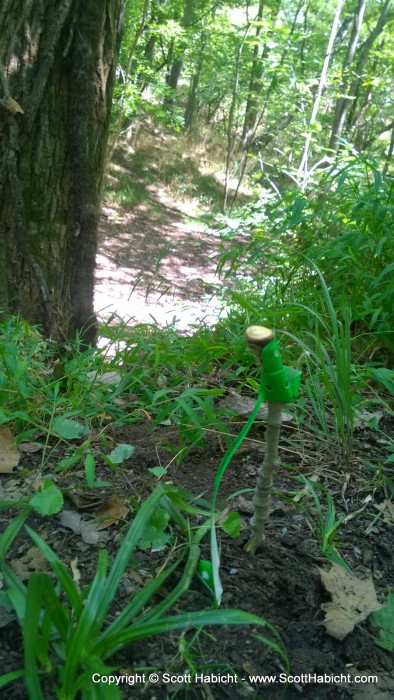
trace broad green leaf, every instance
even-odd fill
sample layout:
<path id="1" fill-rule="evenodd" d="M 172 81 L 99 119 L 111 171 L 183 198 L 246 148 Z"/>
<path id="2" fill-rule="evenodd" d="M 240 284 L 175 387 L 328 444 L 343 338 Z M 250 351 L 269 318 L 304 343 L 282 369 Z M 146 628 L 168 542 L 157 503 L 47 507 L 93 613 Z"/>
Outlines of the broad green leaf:
<path id="1" fill-rule="evenodd" d="M 88 431 L 87 427 L 74 420 L 65 418 L 60 416 L 56 416 L 53 420 L 51 425 L 50 432 L 55 434 L 65 439 L 77 439 L 85 435 Z"/>
<path id="2" fill-rule="evenodd" d="M 241 524 L 241 520 L 240 516 L 238 512 L 231 512 L 227 517 L 223 523 L 221 523 L 221 527 L 223 531 L 227 534 L 232 537 L 238 537 L 240 533 Z"/>
<path id="3" fill-rule="evenodd" d="M 386 603 L 379 610 L 374 612 L 370 615 L 369 620 L 373 626 L 380 628 L 377 634 L 373 637 L 375 644 L 390 652 L 394 652 L 394 590 L 389 593 Z"/>
<path id="4" fill-rule="evenodd" d="M 117 446 L 108 456 L 112 463 L 116 464 L 120 464 L 127 459 L 132 455 L 134 451 L 134 447 L 129 444 L 118 444 Z"/>
<path id="5" fill-rule="evenodd" d="M 55 485 L 51 479 L 46 479 L 43 486 L 42 490 L 38 491 L 29 501 L 29 503 L 39 514 L 46 516 L 58 513 L 62 509 L 64 500 L 62 493 L 59 488 Z"/>
<path id="6" fill-rule="evenodd" d="M 138 545 L 140 549 L 146 549 L 151 547 L 152 549 L 157 550 L 164 546 L 168 542 L 170 535 L 165 533 L 170 517 L 169 513 L 162 508 L 158 508 L 153 514 L 149 524 L 146 528 L 144 533 Z"/>

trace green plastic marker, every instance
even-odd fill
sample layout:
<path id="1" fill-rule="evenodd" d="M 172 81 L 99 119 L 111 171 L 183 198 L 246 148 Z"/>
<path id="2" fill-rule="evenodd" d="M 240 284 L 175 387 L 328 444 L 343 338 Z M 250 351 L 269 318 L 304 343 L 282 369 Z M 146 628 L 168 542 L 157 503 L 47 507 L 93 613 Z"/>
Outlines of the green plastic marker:
<path id="1" fill-rule="evenodd" d="M 245 549 L 254 554 L 263 545 L 265 538 L 265 524 L 268 518 L 270 498 L 273 485 L 273 475 L 280 462 L 279 455 L 279 438 L 282 421 L 282 414 L 283 406 L 297 399 L 300 390 L 301 378 L 301 371 L 283 365 L 277 342 L 273 330 L 261 326 L 252 326 L 247 329 L 246 334 L 248 345 L 256 357 L 261 367 L 261 377 L 260 390 L 268 406 L 267 427 L 265 435 L 265 451 L 264 462 L 259 470 L 253 500 L 254 514 L 251 520 L 252 535 Z"/>
<path id="2" fill-rule="evenodd" d="M 289 403 L 297 399 L 299 394 L 301 381 L 301 371 L 283 365 L 277 342 L 273 330 L 260 326 L 250 326 L 246 332 L 248 345 L 256 356 L 262 368 L 262 374 L 261 381 L 264 400 L 285 404 Z"/>

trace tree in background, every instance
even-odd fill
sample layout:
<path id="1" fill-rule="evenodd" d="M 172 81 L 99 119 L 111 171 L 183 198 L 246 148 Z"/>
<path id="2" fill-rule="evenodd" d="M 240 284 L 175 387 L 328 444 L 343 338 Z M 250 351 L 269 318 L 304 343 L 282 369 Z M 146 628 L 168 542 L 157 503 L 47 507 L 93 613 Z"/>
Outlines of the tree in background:
<path id="1" fill-rule="evenodd" d="M 39 323 L 53 337 L 67 337 L 84 328 L 85 341 L 90 342 L 94 337 L 93 287 L 100 199 L 115 69 L 120 43 L 121 24 L 124 0 L 61 0 L 44 0 L 40 2 L 3 0 L 0 10 L 0 87 L 2 91 L 0 109 L 0 309 L 3 314 L 18 313 L 31 322 Z"/>
<path id="2" fill-rule="evenodd" d="M 226 138 L 230 177 L 237 173 L 240 179 L 263 168 L 265 173 L 291 171 L 298 183 L 297 165 L 302 163 L 303 177 L 318 171 L 321 161 L 333 160 L 344 142 L 349 141 L 362 150 L 369 149 L 389 167 L 394 145 L 392 109 L 391 67 L 393 55 L 391 29 L 393 17 L 391 0 L 343 0 L 328 0 L 324 4 L 318 0 L 276 0 L 270 3 L 256 1 L 245 4 L 239 0 L 210 4 L 203 0 L 151 0 L 148 13 L 147 0 L 131 5 L 134 19 L 124 42 L 133 46 L 134 60 L 125 82 L 134 85 L 128 93 L 135 106 L 134 115 L 147 110 L 167 125 L 197 130 L 203 125 L 213 137 Z M 140 40 L 136 46 L 136 28 L 141 26 L 141 18 L 148 17 Z M 336 13 L 339 18 L 333 34 L 328 58 L 329 33 Z M 229 206 L 233 204 L 234 196 L 228 198 Z M 122 57 L 122 69 L 128 68 Z"/>

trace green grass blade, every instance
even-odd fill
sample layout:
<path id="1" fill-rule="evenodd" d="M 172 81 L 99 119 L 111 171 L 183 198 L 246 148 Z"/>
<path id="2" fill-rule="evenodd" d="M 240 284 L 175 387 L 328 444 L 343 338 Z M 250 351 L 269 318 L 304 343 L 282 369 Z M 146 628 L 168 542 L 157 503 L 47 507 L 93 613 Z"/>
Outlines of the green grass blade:
<path id="1" fill-rule="evenodd" d="M 105 617 L 106 611 L 102 612 L 101 605 L 106 587 L 106 577 L 108 562 L 108 553 L 103 549 L 99 554 L 98 566 L 80 617 L 75 629 L 70 628 L 67 642 L 66 661 L 63 671 L 63 689 L 66 697 L 74 697 L 74 684 L 78 667 L 88 655 L 89 648 L 93 646 L 98 630 L 101 626 L 102 622 L 102 616 Z"/>
<path id="2" fill-rule="evenodd" d="M 183 575 L 181 579 L 172 591 L 166 597 L 166 598 L 136 621 L 135 625 L 145 624 L 158 619 L 168 610 L 172 607 L 179 598 L 188 590 L 197 567 L 200 556 L 200 547 L 196 544 L 192 544 L 190 547 L 189 554 Z"/>
<path id="3" fill-rule="evenodd" d="M 141 506 L 128 531 L 119 549 L 110 571 L 101 603 L 100 620 L 104 620 L 108 609 L 115 595 L 125 570 L 129 564 L 130 559 L 139 542 L 144 534 L 152 516 L 160 500 L 165 493 L 165 487 L 160 484 L 144 502 Z"/>
<path id="4" fill-rule="evenodd" d="M 77 617 L 79 616 L 82 606 L 82 600 L 79 592 L 73 580 L 64 564 L 59 558 L 37 533 L 28 526 L 25 526 L 28 533 L 37 546 L 44 555 L 51 566 L 59 581 Z"/>
<path id="5" fill-rule="evenodd" d="M 105 630 L 101 636 L 100 634 L 99 642 L 109 636 L 116 635 L 128 625 L 133 622 L 135 618 L 152 598 L 153 595 L 160 589 L 163 584 L 178 566 L 181 560 L 180 559 L 154 579 L 147 584 L 139 591 L 135 594 L 131 602 L 116 618 Z M 91 652 L 94 653 L 94 647 Z"/>
<path id="6" fill-rule="evenodd" d="M 190 627 L 201 627 L 207 625 L 225 625 L 229 624 L 240 625 L 251 625 L 268 628 L 276 641 L 282 658 L 287 658 L 284 644 L 277 630 L 268 622 L 262 618 L 252 614 L 237 610 L 214 609 L 195 613 L 191 612 L 174 616 L 128 628 L 118 635 L 106 638 L 95 650 L 98 655 L 103 656 L 107 653 L 113 653 L 130 642 L 179 629 L 184 629 Z"/>
<path id="7" fill-rule="evenodd" d="M 26 600 L 27 590 L 25 585 L 20 580 L 13 570 L 4 562 L 1 567 L 6 584 L 8 597 L 11 602 L 17 616 L 19 623 L 23 627 L 26 611 Z"/>
<path id="8" fill-rule="evenodd" d="M 245 439 L 251 428 L 257 415 L 259 409 L 264 399 L 262 380 L 263 373 L 261 373 L 260 386 L 260 391 L 257 397 L 254 408 L 249 418 L 238 435 L 229 447 L 222 460 L 216 473 L 213 492 L 211 510 L 211 547 L 212 569 L 216 602 L 219 606 L 223 590 L 219 575 L 220 561 L 219 553 L 216 534 L 215 519 L 215 511 L 216 501 L 221 481 L 227 468 L 229 465 L 236 451 Z"/>
<path id="9" fill-rule="evenodd" d="M 25 681 L 29 697 L 35 700 L 45 700 L 39 680 L 39 676 L 37 664 L 37 649 L 40 644 L 40 637 L 39 633 L 40 625 L 40 616 L 42 609 L 42 603 L 45 596 L 46 580 L 46 575 L 42 574 L 31 574 L 27 588 L 26 607 L 28 612 L 23 629 L 24 635 Z"/>
<path id="10" fill-rule="evenodd" d="M 7 685 L 14 682 L 14 681 L 25 677 L 25 671 L 24 669 L 22 670 L 18 670 L 12 671 L 1 676 L 0 677 L 0 689 L 5 687 Z"/>
<path id="11" fill-rule="evenodd" d="M 29 507 L 19 513 L 8 525 L 3 533 L 0 538 L 0 564 L 5 558 L 16 537 L 20 531 L 31 512 L 31 508 Z"/>

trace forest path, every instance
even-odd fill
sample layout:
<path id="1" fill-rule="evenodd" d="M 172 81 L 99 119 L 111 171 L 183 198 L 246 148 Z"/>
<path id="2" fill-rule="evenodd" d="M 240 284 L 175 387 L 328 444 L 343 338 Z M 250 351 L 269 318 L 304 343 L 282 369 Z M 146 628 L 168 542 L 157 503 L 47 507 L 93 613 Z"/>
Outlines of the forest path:
<path id="1" fill-rule="evenodd" d="M 100 223 L 98 252 L 96 260 L 95 293 L 95 311 L 102 320 L 115 313 L 131 324 L 156 322 L 163 326 L 174 323 L 180 331 L 203 319 L 212 324 L 218 316 L 220 305 L 212 286 L 220 280 L 215 274 L 216 263 L 213 256 L 218 252 L 218 235 L 198 219 L 190 216 L 187 204 L 170 196 L 165 187 L 150 184 L 144 186 L 148 197 L 127 212 L 104 204 Z"/>

